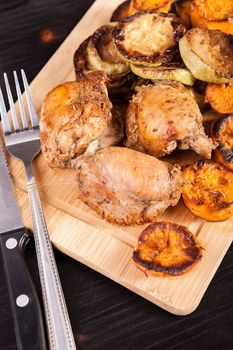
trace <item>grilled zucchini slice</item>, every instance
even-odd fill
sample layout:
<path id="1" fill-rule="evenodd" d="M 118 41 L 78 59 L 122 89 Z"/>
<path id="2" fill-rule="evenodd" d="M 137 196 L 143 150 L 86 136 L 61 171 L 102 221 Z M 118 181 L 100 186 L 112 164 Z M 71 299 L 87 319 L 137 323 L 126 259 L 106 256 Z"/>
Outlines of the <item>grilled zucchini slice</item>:
<path id="1" fill-rule="evenodd" d="M 178 0 L 177 2 L 176 0 L 172 6 L 172 10 L 179 18 L 182 24 L 183 23 L 186 27 L 190 27 L 191 25 L 191 12 L 192 0 Z"/>
<path id="2" fill-rule="evenodd" d="M 185 26 L 178 22 L 178 21 L 174 15 L 161 13 L 143 12 L 127 18 L 121 22 L 118 23 L 113 31 L 113 37 L 117 48 L 121 56 L 127 61 L 134 64 L 150 66 L 156 66 L 170 62 L 179 55 L 177 43 L 185 32 Z"/>
<path id="3" fill-rule="evenodd" d="M 133 73 L 145 79 L 158 80 L 173 80 L 178 81 L 186 85 L 188 85 L 192 86 L 196 80 L 194 76 L 192 75 L 190 71 L 184 68 L 164 67 L 165 66 L 153 67 L 147 67 L 139 66 L 131 64 L 131 69 Z"/>
<path id="4" fill-rule="evenodd" d="M 214 159 L 218 162 L 223 164 L 228 168 L 232 170 L 233 170 L 233 114 L 226 116 L 219 119 L 214 122 L 211 131 L 212 138 L 218 143 L 218 147 L 215 149 L 214 154 Z"/>
<path id="5" fill-rule="evenodd" d="M 186 205 L 195 215 L 200 217 L 209 221 L 224 221 L 233 215 L 233 172 L 225 167 L 221 165 L 208 160 L 200 160 L 187 167 L 183 171 L 183 176 L 186 181 L 183 187 L 182 194 L 183 199 Z"/>
<path id="6" fill-rule="evenodd" d="M 75 52 L 73 61 L 76 77 L 77 79 L 80 78 L 84 77 L 86 73 L 88 73 L 90 70 L 88 66 L 87 57 L 87 47 L 90 37 L 88 38 L 82 42 L 78 49 Z"/>
<path id="7" fill-rule="evenodd" d="M 111 23 L 100 27 L 90 38 L 87 45 L 87 56 L 88 66 L 93 70 L 103 70 L 107 74 L 110 79 L 117 79 L 122 77 L 130 72 L 130 68 L 129 64 L 122 60 L 117 51 L 114 44 L 112 36 L 112 32 L 115 26 L 113 23 Z"/>
<path id="8" fill-rule="evenodd" d="M 217 30 L 209 30 L 205 28 L 193 28 L 184 35 L 179 42 L 179 46 L 182 59 L 187 67 L 197 79 L 207 82 L 218 83 L 227 83 L 233 80 L 233 36 L 229 35 Z"/>
<path id="9" fill-rule="evenodd" d="M 133 259 L 136 265 L 136 267 L 143 271 L 146 275 L 149 273 L 161 277 L 182 275 L 192 269 L 202 257 L 202 249 L 199 242 L 188 228 L 171 222 L 161 221 L 148 226 L 141 234 L 138 240 L 137 245 L 133 253 Z"/>
<path id="10" fill-rule="evenodd" d="M 126 0 L 116 8 L 112 14 L 110 21 L 112 22 L 116 22 L 120 21 L 129 16 L 129 14 L 130 0 Z"/>

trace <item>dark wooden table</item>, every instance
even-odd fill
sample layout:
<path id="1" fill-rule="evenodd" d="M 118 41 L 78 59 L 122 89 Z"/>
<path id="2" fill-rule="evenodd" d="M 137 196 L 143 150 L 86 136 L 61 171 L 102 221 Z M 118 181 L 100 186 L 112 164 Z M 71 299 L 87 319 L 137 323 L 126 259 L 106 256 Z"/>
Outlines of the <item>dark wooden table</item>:
<path id="1" fill-rule="evenodd" d="M 173 316 L 101 275 L 57 251 L 55 253 L 77 346 L 80 350 L 95 349 L 123 349 L 127 350 L 134 349 L 194 349 L 233 349 L 233 247 L 231 247 L 209 287 L 198 309 L 191 315 L 184 317 Z M 15 69 L 25 68 L 29 79 L 32 80 L 69 33 L 94 0 L 0 0 L 0 65 L 1 83 L 3 71 L 10 72 Z M 15 341 L 13 324 L 5 282 L 0 261 L 0 350 L 7 350 L 17 349 Z M 37 288 L 40 294 L 38 273 L 33 242 L 30 242 L 26 250 L 26 258 L 33 275 Z"/>

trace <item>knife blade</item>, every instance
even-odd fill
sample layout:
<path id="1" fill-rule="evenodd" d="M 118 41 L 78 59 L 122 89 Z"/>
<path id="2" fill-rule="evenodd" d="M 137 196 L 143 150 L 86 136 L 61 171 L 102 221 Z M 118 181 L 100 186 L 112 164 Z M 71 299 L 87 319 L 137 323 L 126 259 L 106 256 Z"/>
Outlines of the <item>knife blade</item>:
<path id="1" fill-rule="evenodd" d="M 0 144 L 0 208 L 1 212 L 0 219 L 0 243 L 5 274 L 10 298 L 10 302 L 13 315 L 16 339 L 17 343 L 17 348 L 21 350 L 29 350 L 33 349 L 40 350 L 44 350 L 47 348 L 45 338 L 42 314 L 37 294 L 23 257 L 23 252 L 29 239 L 28 231 L 24 226 L 21 217 L 20 212 L 15 199 L 6 161 L 3 149 Z"/>
<path id="2" fill-rule="evenodd" d="M 20 214 L 19 210 L 14 197 L 8 169 L 6 162 L 5 156 L 1 147 L 0 148 L 0 206 L 1 210 L 0 223 L 0 234 L 5 233 L 9 230 L 22 229 L 24 226 Z"/>

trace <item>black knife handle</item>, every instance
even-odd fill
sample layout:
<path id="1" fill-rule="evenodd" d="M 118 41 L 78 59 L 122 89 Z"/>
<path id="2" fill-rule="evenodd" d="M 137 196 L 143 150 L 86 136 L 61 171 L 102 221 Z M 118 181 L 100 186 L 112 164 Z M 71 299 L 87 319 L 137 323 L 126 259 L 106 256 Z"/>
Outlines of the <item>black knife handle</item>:
<path id="1" fill-rule="evenodd" d="M 42 316 L 39 302 L 35 288 L 26 266 L 23 254 L 25 246 L 29 239 L 29 236 L 26 229 L 23 229 L 12 231 L 5 234 L 1 234 L 0 239 L 5 272 L 10 297 L 10 301 L 13 314 L 17 346 L 19 350 L 46 350 L 46 344 Z"/>

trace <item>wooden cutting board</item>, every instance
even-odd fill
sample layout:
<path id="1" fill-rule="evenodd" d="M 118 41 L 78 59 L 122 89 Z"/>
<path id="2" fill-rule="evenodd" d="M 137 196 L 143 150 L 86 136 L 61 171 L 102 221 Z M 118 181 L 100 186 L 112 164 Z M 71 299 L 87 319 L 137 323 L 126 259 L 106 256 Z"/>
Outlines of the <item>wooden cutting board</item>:
<path id="1" fill-rule="evenodd" d="M 145 226 L 129 227 L 121 227 L 110 224 L 100 218 L 77 198 L 77 190 L 74 170 L 50 169 L 40 154 L 33 165 L 44 204 L 45 212 L 52 241 L 55 246 L 66 254 L 103 274 L 170 312 L 179 315 L 186 315 L 195 310 L 199 303 L 233 239 L 233 233 L 231 229 L 233 223 L 233 219 L 220 223 L 209 223 L 193 215 L 184 205 L 182 201 L 174 208 L 169 208 L 160 219 L 170 220 L 188 227 L 199 239 L 205 249 L 203 259 L 194 269 L 184 276 L 163 278 L 151 276 L 147 277 L 135 267 L 132 261 L 132 254 L 138 235 Z M 73 68 L 73 55 L 79 44 L 101 25 L 108 21 L 114 8 L 122 2 L 118 0 L 107 1 L 103 0 L 97 0 L 67 38 L 58 50 L 34 80 L 31 85 L 31 90 L 36 108 L 39 114 L 42 102 L 47 92 L 60 83 L 75 79 Z M 16 186 L 19 190 L 17 194 L 25 222 L 30 225 L 25 183 L 24 170 L 20 163 L 13 159 L 9 159 L 11 172 Z"/>

